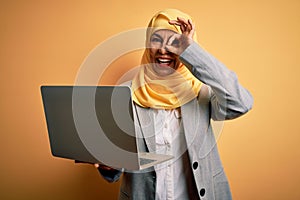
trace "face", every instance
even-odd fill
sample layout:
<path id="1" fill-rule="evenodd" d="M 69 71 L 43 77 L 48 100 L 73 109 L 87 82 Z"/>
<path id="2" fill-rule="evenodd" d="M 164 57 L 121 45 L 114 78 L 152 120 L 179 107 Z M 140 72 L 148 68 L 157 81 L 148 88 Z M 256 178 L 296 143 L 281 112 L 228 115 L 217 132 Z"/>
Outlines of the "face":
<path id="1" fill-rule="evenodd" d="M 155 32 L 151 35 L 149 47 L 150 53 L 150 62 L 153 63 L 152 66 L 153 70 L 160 76 L 166 76 L 172 74 L 178 68 L 180 63 L 179 59 L 177 55 L 167 51 L 166 46 L 171 36 L 172 36 L 176 33 L 175 32 L 170 30 L 164 29 L 162 29 Z"/>

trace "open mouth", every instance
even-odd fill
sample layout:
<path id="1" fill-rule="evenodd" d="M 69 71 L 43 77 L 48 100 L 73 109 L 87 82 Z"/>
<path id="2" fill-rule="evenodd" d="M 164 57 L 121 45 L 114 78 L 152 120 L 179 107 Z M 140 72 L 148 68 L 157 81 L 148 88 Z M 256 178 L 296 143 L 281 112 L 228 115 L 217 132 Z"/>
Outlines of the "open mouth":
<path id="1" fill-rule="evenodd" d="M 173 59 L 165 58 L 157 58 L 156 61 L 161 67 L 170 67 L 173 61 Z"/>

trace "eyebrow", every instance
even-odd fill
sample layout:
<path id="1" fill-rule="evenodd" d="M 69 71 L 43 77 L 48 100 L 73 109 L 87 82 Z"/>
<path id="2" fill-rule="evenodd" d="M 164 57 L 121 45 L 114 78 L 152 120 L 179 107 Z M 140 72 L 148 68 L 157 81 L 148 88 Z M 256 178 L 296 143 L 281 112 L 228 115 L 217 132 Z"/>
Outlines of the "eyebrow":
<path id="1" fill-rule="evenodd" d="M 151 39 L 153 36 L 159 37 L 161 40 L 162 38 L 159 34 L 155 33 L 151 35 Z"/>
<path id="2" fill-rule="evenodd" d="M 153 33 L 150 38 L 150 39 L 155 36 L 160 38 L 162 41 L 163 39 L 159 34 L 155 33 Z M 174 35 L 170 35 L 172 36 L 169 36 L 167 40 L 169 41 L 169 39 Z"/>

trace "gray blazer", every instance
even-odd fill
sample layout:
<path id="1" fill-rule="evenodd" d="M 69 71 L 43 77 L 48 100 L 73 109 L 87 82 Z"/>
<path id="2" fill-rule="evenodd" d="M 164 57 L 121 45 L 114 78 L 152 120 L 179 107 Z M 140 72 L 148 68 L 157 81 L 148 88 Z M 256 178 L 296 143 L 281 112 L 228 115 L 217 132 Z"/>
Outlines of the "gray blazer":
<path id="1" fill-rule="evenodd" d="M 253 101 L 251 94 L 244 88 L 240 85 L 234 72 L 228 70 L 225 66 L 204 50 L 197 44 L 193 42 L 180 56 L 180 60 L 190 69 L 194 76 L 204 83 L 199 93 L 198 97 L 181 107 L 182 119 L 186 142 L 187 143 L 189 159 L 197 190 L 195 193 L 195 199 L 220 200 L 224 200 L 231 199 L 231 194 L 228 182 L 221 163 L 211 125 L 210 120 L 224 120 L 233 119 L 242 115 L 251 109 Z M 156 174 L 154 168 L 134 173 L 124 172 L 123 175 L 119 199 L 151 200 L 155 200 L 156 182 Z M 147 151 L 151 152 L 155 151 L 155 137 L 151 135 L 154 131 L 153 116 L 153 109 L 140 107 L 135 105 L 136 128 L 137 134 L 144 137 L 139 142 L 139 149 L 142 151 Z"/>

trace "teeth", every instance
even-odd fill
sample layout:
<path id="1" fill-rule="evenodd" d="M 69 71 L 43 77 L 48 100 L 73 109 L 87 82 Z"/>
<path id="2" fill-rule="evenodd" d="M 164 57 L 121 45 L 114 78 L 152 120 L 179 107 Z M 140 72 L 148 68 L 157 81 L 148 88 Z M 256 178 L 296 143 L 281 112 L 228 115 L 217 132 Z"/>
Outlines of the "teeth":
<path id="1" fill-rule="evenodd" d="M 168 63 L 172 61 L 169 59 L 164 59 L 158 58 L 157 60 L 162 63 Z"/>

